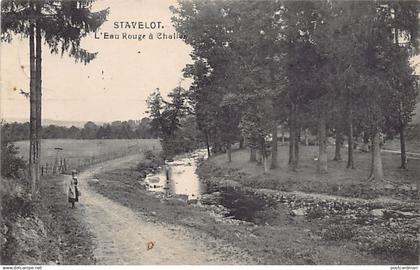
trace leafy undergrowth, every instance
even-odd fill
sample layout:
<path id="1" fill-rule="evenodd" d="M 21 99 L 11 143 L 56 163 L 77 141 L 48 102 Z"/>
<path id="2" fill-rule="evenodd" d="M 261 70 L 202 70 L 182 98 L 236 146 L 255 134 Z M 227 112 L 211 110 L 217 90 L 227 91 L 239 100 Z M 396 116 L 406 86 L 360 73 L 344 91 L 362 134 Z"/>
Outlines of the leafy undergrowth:
<path id="1" fill-rule="evenodd" d="M 37 199 L 33 200 L 29 192 L 27 182 L 21 178 L 8 179 L 2 178 L 1 183 L 1 195 L 2 201 L 1 206 L 1 260 L 2 264 L 47 264 L 51 262 L 55 263 L 56 260 L 59 256 L 58 248 L 54 243 L 51 232 L 53 228 L 48 226 L 48 221 L 49 217 L 44 208 L 41 201 Z"/>
<path id="2" fill-rule="evenodd" d="M 94 245 L 93 240 L 93 236 L 89 231 L 85 224 L 80 220 L 81 210 L 80 208 L 70 209 L 67 200 L 67 196 L 63 187 L 64 176 L 59 176 L 59 177 L 44 179 L 44 183 L 41 192 L 43 198 L 43 207 L 47 212 L 47 224 L 50 229 L 51 237 L 58 247 L 59 248 L 60 258 L 55 260 L 57 264 L 74 265 L 86 265 L 95 264 L 95 260 L 93 252 Z"/>
<path id="3" fill-rule="evenodd" d="M 86 227 L 80 222 L 78 209 L 69 209 L 64 190 L 61 183 L 63 176 L 43 179 L 43 184 L 40 190 L 40 196 L 34 200 L 28 192 L 28 186 L 24 181 L 16 179 L 2 179 L 1 186 L 1 196 L 2 200 L 1 207 L 1 264 L 40 264 L 44 265 L 65 264 L 94 264 L 93 249 L 93 243 Z"/>

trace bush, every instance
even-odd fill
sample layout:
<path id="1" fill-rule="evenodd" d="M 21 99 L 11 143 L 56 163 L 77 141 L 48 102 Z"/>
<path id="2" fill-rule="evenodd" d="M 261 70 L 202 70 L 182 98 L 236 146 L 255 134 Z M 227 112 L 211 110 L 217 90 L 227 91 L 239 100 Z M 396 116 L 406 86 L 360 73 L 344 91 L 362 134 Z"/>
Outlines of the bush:
<path id="1" fill-rule="evenodd" d="M 154 168 L 153 164 L 152 164 L 151 160 L 143 160 L 145 161 L 141 161 L 137 164 L 136 169 L 138 171 L 143 171 L 145 170 Z"/>
<path id="2" fill-rule="evenodd" d="M 5 142 L 2 142 L 1 149 L 1 176 L 3 177 L 16 179 L 21 177 L 22 175 L 22 171 L 26 168 L 26 164 L 22 157 L 17 157 L 18 149 L 14 144 Z"/>
<path id="3" fill-rule="evenodd" d="M 153 151 L 149 150 L 145 150 L 147 151 L 144 151 L 144 160 L 141 161 L 137 164 L 136 169 L 137 171 L 142 172 L 146 170 L 157 170 L 160 165 L 164 164 L 164 160 L 159 153 L 157 156 Z"/>
<path id="4" fill-rule="evenodd" d="M 0 184 L 0 195 L 2 199 L 2 203 L 0 205 L 1 215 L 5 218 L 10 219 L 14 219 L 19 215 L 25 217 L 30 216 L 34 209 L 34 207 L 28 191 L 23 188 L 21 184 L 16 181 L 16 179 L 8 179 L 2 178 Z"/>
<path id="5" fill-rule="evenodd" d="M 389 234 L 385 236 L 374 240 L 370 242 L 368 246 L 368 250 L 372 253 L 386 256 L 401 257 L 407 258 L 411 261 L 416 262 L 418 261 L 419 248 L 419 244 L 414 237 L 410 237 L 397 234 Z"/>
<path id="6" fill-rule="evenodd" d="M 156 157 L 152 150 L 148 150 L 144 151 L 144 158 L 147 159 L 152 160 L 156 158 Z"/>
<path id="7" fill-rule="evenodd" d="M 352 239 L 355 234 L 353 228 L 347 225 L 341 224 L 330 224 L 322 234 L 322 239 L 327 240 L 335 241 L 344 240 L 348 240 Z"/>
<path id="8" fill-rule="evenodd" d="M 317 206 L 317 207 L 310 208 L 307 213 L 307 218 L 311 219 L 315 219 L 324 217 L 325 215 L 325 213 L 322 207 Z"/>

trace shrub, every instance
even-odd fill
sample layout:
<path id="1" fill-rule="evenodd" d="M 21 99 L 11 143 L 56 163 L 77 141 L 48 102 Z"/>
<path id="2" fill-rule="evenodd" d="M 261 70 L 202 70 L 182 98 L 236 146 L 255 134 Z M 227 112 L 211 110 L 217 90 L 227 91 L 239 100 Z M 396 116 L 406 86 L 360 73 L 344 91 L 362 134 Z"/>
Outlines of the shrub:
<path id="1" fill-rule="evenodd" d="M 136 169 L 137 171 L 142 172 L 146 170 L 157 170 L 160 165 L 164 164 L 164 159 L 162 158 L 160 153 L 158 154 L 154 154 L 156 153 L 150 150 L 146 150 L 144 153 L 144 160 L 141 161 L 137 164 Z"/>
<path id="2" fill-rule="evenodd" d="M 316 206 L 317 207 L 310 208 L 307 213 L 307 217 L 310 219 L 313 219 L 322 218 L 325 214 L 324 210 L 320 207 Z"/>
<path id="3" fill-rule="evenodd" d="M 368 244 L 368 250 L 372 253 L 386 256 L 401 257 L 407 258 L 411 261 L 416 262 L 418 261 L 419 248 L 419 244 L 414 237 L 405 236 L 398 234 L 387 234 L 386 236 L 381 238 L 375 239 Z"/>
<path id="4" fill-rule="evenodd" d="M 153 168 L 151 160 L 143 160 L 145 161 L 141 161 L 137 164 L 136 169 L 138 171 L 142 171 Z"/>
<path id="5" fill-rule="evenodd" d="M 344 240 L 350 240 L 355 234 L 354 229 L 351 227 L 347 225 L 341 224 L 330 224 L 322 234 L 322 239 L 327 240 L 335 241 Z"/>
<path id="6" fill-rule="evenodd" d="M 22 157 L 17 157 L 18 149 L 14 144 L 5 142 L 2 142 L 1 149 L 1 176 L 3 177 L 16 179 L 21 177 L 22 175 L 22 170 L 24 170 L 26 166 L 26 164 Z"/>
<path id="7" fill-rule="evenodd" d="M 147 159 L 152 160 L 156 158 L 156 157 L 152 150 L 148 150 L 144 151 L 144 158 Z"/>

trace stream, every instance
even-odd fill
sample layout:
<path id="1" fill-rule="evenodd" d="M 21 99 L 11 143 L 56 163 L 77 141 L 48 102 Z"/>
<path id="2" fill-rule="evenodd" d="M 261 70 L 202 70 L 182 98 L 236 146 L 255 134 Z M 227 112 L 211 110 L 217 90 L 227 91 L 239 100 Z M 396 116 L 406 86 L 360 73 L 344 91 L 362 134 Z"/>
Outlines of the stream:
<path id="1" fill-rule="evenodd" d="M 205 150 L 198 150 L 194 152 L 179 156 L 173 161 L 165 163 L 169 168 L 169 179 L 167 179 L 167 170 L 164 166 L 156 173 L 147 175 L 145 179 L 146 186 L 149 191 L 163 193 L 169 197 L 177 197 L 190 203 L 208 206 L 226 218 L 235 219 L 264 225 L 269 217 L 264 211 L 275 208 L 296 217 L 305 217 L 309 219 L 323 219 L 338 218 L 347 222 L 350 220 L 356 223 L 370 224 L 377 223 L 383 226 L 396 226 L 396 220 L 401 226 L 410 225 L 412 218 L 418 219 L 419 211 L 413 207 L 389 206 L 385 208 L 383 204 L 374 201 L 345 198 L 329 198 L 318 193 L 319 199 L 303 196 L 297 196 L 299 193 L 277 192 L 273 195 L 258 192 L 249 188 L 244 188 L 211 184 L 201 180 L 195 171 L 200 162 L 206 158 L 207 154 Z M 413 227 L 408 229 L 412 231 Z"/>
<path id="2" fill-rule="evenodd" d="M 147 175 L 145 179 L 146 186 L 149 191 L 163 193 L 168 196 L 178 196 L 188 201 L 204 205 L 210 205 L 223 206 L 226 210 L 223 215 L 228 218 L 238 219 L 244 221 L 253 222 L 256 212 L 262 210 L 269 205 L 267 201 L 250 193 L 243 192 L 231 187 L 221 187 L 207 184 L 200 180 L 196 172 L 197 167 L 200 161 L 204 160 L 207 156 L 207 152 L 204 148 L 187 154 L 176 157 L 174 161 L 166 162 L 168 170 L 164 166 L 156 173 Z"/>
<path id="3" fill-rule="evenodd" d="M 205 150 L 198 150 L 192 153 L 179 156 L 175 161 L 165 162 L 169 168 L 169 179 L 167 179 L 167 173 L 165 167 L 161 168 L 158 173 L 146 175 L 145 181 L 149 190 L 155 192 L 162 192 L 168 194 L 174 194 L 187 196 L 188 200 L 199 199 L 201 194 L 203 194 L 206 190 L 206 185 L 201 182 L 195 171 L 200 160 L 204 159 L 207 154 Z"/>

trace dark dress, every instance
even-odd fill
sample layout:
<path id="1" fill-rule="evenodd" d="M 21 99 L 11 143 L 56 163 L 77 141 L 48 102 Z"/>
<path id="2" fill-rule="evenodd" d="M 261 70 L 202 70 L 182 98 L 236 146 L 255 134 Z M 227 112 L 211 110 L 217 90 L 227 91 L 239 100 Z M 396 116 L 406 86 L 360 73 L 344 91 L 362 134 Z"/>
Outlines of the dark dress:
<path id="1" fill-rule="evenodd" d="M 78 199 L 79 195 L 78 184 L 78 180 L 76 179 L 74 179 L 75 185 L 75 194 L 76 192 L 75 196 L 76 194 L 74 201 L 76 202 L 80 201 Z"/>

